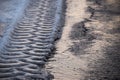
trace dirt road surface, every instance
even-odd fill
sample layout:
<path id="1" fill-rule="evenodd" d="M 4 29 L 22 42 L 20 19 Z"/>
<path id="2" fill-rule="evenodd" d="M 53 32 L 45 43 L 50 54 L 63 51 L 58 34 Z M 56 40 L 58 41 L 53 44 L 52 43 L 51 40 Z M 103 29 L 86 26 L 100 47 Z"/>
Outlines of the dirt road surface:
<path id="1" fill-rule="evenodd" d="M 120 38 L 119 34 L 120 32 L 119 25 L 120 19 L 119 6 L 119 0 L 118 1 L 108 0 L 107 1 L 103 0 L 75 0 L 77 1 L 71 0 L 66 0 L 67 9 L 66 10 L 65 27 L 64 25 L 62 37 L 57 43 L 56 46 L 56 53 L 57 53 L 50 61 L 47 65 L 48 70 L 53 74 L 55 78 L 54 80 L 119 80 L 120 78 L 120 52 L 119 50 L 120 46 L 119 41 L 120 43 Z"/>
<path id="2" fill-rule="evenodd" d="M 120 6 L 120 0 L 0 0 L 0 5 L 0 80 L 58 80 L 120 80 L 120 10 L 119 12 Z M 66 7 L 62 4 L 66 1 Z M 63 8 L 65 8 L 65 13 L 63 9 Z M 64 18 L 64 13 L 65 15 L 65 21 Z"/>
<path id="3" fill-rule="evenodd" d="M 84 18 L 90 17 L 89 16 L 89 14 L 86 14 L 86 10 L 87 6 L 86 0 L 79 0 L 75 1 L 71 0 L 67 0 L 66 2 L 67 6 L 65 22 L 65 27 L 64 25 L 62 37 L 58 42 L 56 45 L 57 49 L 56 52 L 57 54 L 53 57 L 55 58 L 50 59 L 50 61 L 47 66 L 48 68 L 55 77 L 55 79 L 53 80 L 78 80 L 83 78 L 84 75 L 85 77 L 86 72 L 88 69 L 88 61 L 89 63 L 87 56 L 90 56 L 88 55 L 84 55 L 83 58 L 79 58 L 76 56 L 72 54 L 72 51 L 71 53 L 69 49 L 73 44 L 73 42 L 78 42 L 78 39 L 77 41 L 73 40 L 71 40 L 69 36 L 70 36 L 72 28 L 73 25 L 80 22 L 84 20 Z"/>

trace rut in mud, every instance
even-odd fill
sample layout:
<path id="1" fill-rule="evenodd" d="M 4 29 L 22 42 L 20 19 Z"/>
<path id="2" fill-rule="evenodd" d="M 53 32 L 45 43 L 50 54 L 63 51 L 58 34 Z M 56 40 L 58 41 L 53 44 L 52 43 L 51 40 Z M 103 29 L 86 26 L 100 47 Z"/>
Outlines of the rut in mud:
<path id="1" fill-rule="evenodd" d="M 119 7 L 120 1 L 118 0 L 76 0 L 76 2 L 73 0 L 5 0 L 0 0 L 4 2 L 2 4 L 0 1 L 0 80 L 52 80 L 54 77 L 54 80 L 120 80 L 120 49 L 119 51 L 120 45 L 120 27 L 119 29 L 120 15 Z M 67 6 L 66 12 L 65 21 L 64 20 L 63 10 L 65 1 Z M 56 53 L 53 58 L 50 58 L 53 54 L 53 50 Z M 63 32 L 61 30 L 64 22 L 65 22 Z M 54 42 L 59 39 L 61 36 L 60 41 Z M 11 4 L 6 7 L 6 6 L 9 2 Z M 49 60 L 47 65 L 45 63 Z"/>
<path id="2" fill-rule="evenodd" d="M 45 63 L 52 53 L 50 52 L 53 50 L 54 46 L 54 39 L 55 41 L 59 34 L 57 34 L 60 29 L 61 25 L 62 7 L 62 0 L 30 0 L 26 7 L 23 11 L 22 15 L 17 22 L 12 25 L 10 25 L 8 29 L 5 30 L 5 33 L 4 33 L 0 43 L 0 80 L 51 80 L 52 77 L 50 75 L 44 68 Z"/>

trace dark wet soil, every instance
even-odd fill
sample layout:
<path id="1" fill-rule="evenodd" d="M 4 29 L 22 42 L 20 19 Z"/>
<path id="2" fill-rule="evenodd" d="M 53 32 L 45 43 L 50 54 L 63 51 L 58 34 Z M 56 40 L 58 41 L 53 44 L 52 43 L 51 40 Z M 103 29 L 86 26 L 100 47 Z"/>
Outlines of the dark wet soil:
<path id="1" fill-rule="evenodd" d="M 3 35 L 5 31 L 5 30 L 11 26 L 13 26 L 14 23 L 15 25 L 15 23 L 20 16 L 23 11 L 21 10 L 23 9 L 25 5 L 24 4 L 28 1 L 26 0 L 0 0 L 0 37 L 1 39 Z"/>
<path id="2" fill-rule="evenodd" d="M 108 2 L 104 0 L 87 0 L 89 5 L 87 9 L 87 13 L 88 11 L 91 15 L 90 18 L 87 19 L 87 23 L 86 20 L 86 18 L 84 21 L 77 23 L 74 25 L 71 33 L 70 38 L 74 40 L 78 40 L 78 42 L 74 42 L 70 49 L 70 51 L 75 53 L 74 55 L 78 56 L 87 54 L 90 52 L 86 52 L 86 48 L 87 49 L 95 45 L 93 44 L 95 41 L 96 40 L 106 42 L 110 44 L 112 45 L 105 45 L 101 52 L 99 52 L 99 48 L 96 52 L 104 54 L 103 58 L 101 59 L 96 60 L 94 64 L 89 64 L 89 68 L 90 67 L 93 69 L 87 72 L 89 76 L 85 76 L 87 77 L 83 80 L 120 80 L 120 35 L 120 27 L 119 29 L 120 23 L 120 16 L 119 7 L 120 1 L 118 0 L 113 1 L 113 3 L 109 3 L 109 0 Z M 88 24 L 88 22 L 90 27 L 89 28 L 85 25 Z M 95 22 L 100 23 L 98 24 L 94 24 Z M 95 33 L 95 32 L 99 32 L 100 33 Z M 103 25 L 98 25 L 100 24 L 102 24 Z M 107 35 L 109 36 L 106 36 Z M 92 52 L 92 49 L 91 50 Z"/>

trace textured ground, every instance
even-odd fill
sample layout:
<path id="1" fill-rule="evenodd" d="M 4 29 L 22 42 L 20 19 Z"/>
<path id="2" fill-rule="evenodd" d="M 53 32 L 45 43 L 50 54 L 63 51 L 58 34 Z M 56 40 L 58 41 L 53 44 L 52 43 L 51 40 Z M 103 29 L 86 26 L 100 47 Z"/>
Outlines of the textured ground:
<path id="1" fill-rule="evenodd" d="M 65 25 L 63 31 L 62 37 L 58 42 L 56 45 L 57 48 L 55 57 L 51 59 L 47 66 L 48 66 L 48 68 L 55 77 L 55 79 L 53 80 L 120 80 L 120 49 L 119 51 L 120 45 L 120 27 L 119 29 L 120 23 L 119 25 L 120 20 L 119 3 L 120 1 L 118 0 L 79 0 L 75 1 L 71 0 L 66 0 L 67 7 L 66 14 Z"/>
<path id="2" fill-rule="evenodd" d="M 7 26 L 7 28 L 8 28 L 14 24 L 20 16 L 22 14 L 23 10 L 21 9 L 24 9 L 28 0 L 1 0 L 0 3 L 0 39 L 2 37 L 4 32 L 5 32 Z"/>
<path id="3" fill-rule="evenodd" d="M 1 32 L 3 35 L 0 42 L 0 80 L 51 80 L 52 76 L 46 71 L 44 67 L 45 63 L 52 53 L 53 48 L 54 49 L 53 45 L 55 40 L 58 38 L 58 34 L 57 34 L 61 26 L 62 6 L 62 0 L 29 0 L 29 2 L 27 2 L 26 6 L 22 5 L 18 7 L 20 8 L 16 8 L 17 4 L 18 3 L 19 5 L 23 3 L 20 3 L 15 0 L 15 2 L 14 4 L 14 0 L 12 1 L 4 1 L 0 3 L 3 5 L 2 8 L 6 8 L 2 10 L 0 11 L 4 13 L 7 12 L 6 14 L 11 16 L 10 24 L 6 27 L 7 26 L 3 26 L 6 28 L 4 32 Z M 8 16 L 3 16 L 1 19 L 1 21 L 4 17 L 6 21 L 8 20 Z M 13 6 L 13 8 L 10 6 L 5 4 L 9 3 L 11 5 L 15 4 L 16 6 Z M 14 17 L 11 15 L 15 11 L 19 12 L 15 14 Z M 6 9 L 11 10 L 9 11 L 3 11 Z M 16 9 L 12 11 L 11 9 L 14 9 L 14 8 Z M 5 6 L 6 6 L 9 8 L 3 7 Z M 6 24 L 9 22 L 6 22 L 4 23 Z M 11 14 L 9 14 L 9 12 L 11 12 Z"/>
<path id="4" fill-rule="evenodd" d="M 0 38 L 1 36 L 0 43 L 0 80 L 51 80 L 54 76 L 54 80 L 120 80 L 120 49 L 119 51 L 120 45 L 120 10 L 119 12 L 120 4 L 120 0 L 75 0 L 77 1 L 71 0 L 29 0 L 29 2 L 26 0 L 0 0 Z M 61 7 L 61 6 L 64 1 L 66 1 L 66 5 L 67 7 L 65 15 L 65 23 L 63 27 L 62 35 L 60 35 L 61 31 L 61 26 L 64 22 L 64 16 L 61 9 L 66 7 L 65 6 Z M 48 63 L 45 65 L 49 58 L 50 58 Z M 57 53 L 53 56 L 50 54 Z M 14 16 L 13 13 L 17 13 Z M 60 41 L 58 39 L 61 37 Z M 26 3 L 23 2 L 26 1 Z"/>

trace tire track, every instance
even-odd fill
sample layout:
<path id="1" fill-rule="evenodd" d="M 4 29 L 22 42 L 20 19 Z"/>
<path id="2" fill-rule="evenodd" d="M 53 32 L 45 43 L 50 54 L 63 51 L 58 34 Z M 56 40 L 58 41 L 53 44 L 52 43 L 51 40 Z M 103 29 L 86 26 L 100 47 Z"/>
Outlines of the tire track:
<path id="1" fill-rule="evenodd" d="M 26 10 L 25 11 L 24 15 L 21 19 L 10 32 L 9 36 L 5 39 L 6 41 L 6 43 L 3 42 L 2 44 L 3 44 L 0 48 L 0 80 L 40 80 L 50 80 L 49 75 L 43 68 L 46 60 L 49 56 L 53 47 L 53 43 L 56 37 L 55 36 L 58 29 L 56 28 L 59 26 L 56 26 L 56 16 L 58 8 L 57 5 L 59 1 L 60 0 L 31 0 Z M 60 20 L 60 19 L 61 18 L 57 19 Z"/>

